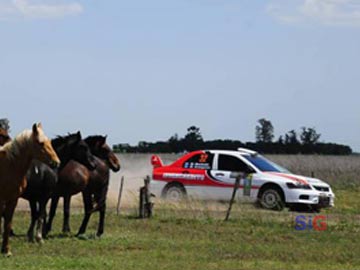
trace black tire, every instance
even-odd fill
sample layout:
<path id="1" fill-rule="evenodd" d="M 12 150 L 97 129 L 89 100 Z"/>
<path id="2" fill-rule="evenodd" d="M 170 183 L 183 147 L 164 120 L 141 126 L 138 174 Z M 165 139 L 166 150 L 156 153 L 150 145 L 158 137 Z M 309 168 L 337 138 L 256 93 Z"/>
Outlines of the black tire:
<path id="1" fill-rule="evenodd" d="M 285 205 L 285 204 L 283 196 L 281 189 L 275 186 L 270 186 L 265 188 L 261 191 L 261 192 L 259 196 L 259 202 L 262 208 L 263 208 L 270 210 L 282 211 Z"/>
<path id="2" fill-rule="evenodd" d="M 182 200 L 186 198 L 186 191 L 184 187 L 180 184 L 176 183 L 171 183 L 166 186 L 163 192 L 162 197 L 170 201 L 177 202 Z"/>

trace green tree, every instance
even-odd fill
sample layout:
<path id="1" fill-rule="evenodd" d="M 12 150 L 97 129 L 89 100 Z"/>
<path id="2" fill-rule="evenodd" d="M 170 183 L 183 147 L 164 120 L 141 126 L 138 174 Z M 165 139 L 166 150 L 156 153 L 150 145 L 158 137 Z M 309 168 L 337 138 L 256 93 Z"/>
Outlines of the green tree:
<path id="1" fill-rule="evenodd" d="M 177 153 L 181 151 L 182 150 L 181 147 L 182 145 L 180 139 L 179 141 L 179 137 L 178 134 L 175 134 L 168 139 L 168 144 L 170 148 L 173 153 Z"/>
<path id="2" fill-rule="evenodd" d="M 201 136 L 200 128 L 199 128 L 195 126 L 192 126 L 187 129 L 187 135 L 186 133 L 185 138 L 186 140 L 195 141 L 203 141 L 202 134 Z"/>
<path id="3" fill-rule="evenodd" d="M 298 136 L 295 130 L 290 130 L 289 132 L 285 134 L 285 144 L 297 144 L 299 143 Z"/>
<path id="4" fill-rule="evenodd" d="M 256 127 L 256 141 L 259 142 L 267 143 L 271 143 L 274 137 L 274 129 L 272 124 L 271 121 L 267 120 L 264 118 L 258 120 L 258 124 Z"/>
<path id="5" fill-rule="evenodd" d="M 200 131 L 200 128 L 199 128 L 195 126 L 192 126 L 187 129 L 187 133 L 184 138 L 185 149 L 188 151 L 191 151 L 201 149 L 203 145 L 203 138 Z"/>
<path id="6" fill-rule="evenodd" d="M 321 136 L 321 134 L 317 133 L 315 129 L 316 128 L 310 128 L 302 127 L 302 131 L 300 135 L 300 139 L 302 143 L 303 144 L 312 145 L 318 143 L 319 140 Z"/>
<path id="7" fill-rule="evenodd" d="M 138 150 L 139 152 L 144 153 L 148 152 L 148 150 L 150 145 L 151 144 L 145 141 L 139 141 L 138 146 Z"/>

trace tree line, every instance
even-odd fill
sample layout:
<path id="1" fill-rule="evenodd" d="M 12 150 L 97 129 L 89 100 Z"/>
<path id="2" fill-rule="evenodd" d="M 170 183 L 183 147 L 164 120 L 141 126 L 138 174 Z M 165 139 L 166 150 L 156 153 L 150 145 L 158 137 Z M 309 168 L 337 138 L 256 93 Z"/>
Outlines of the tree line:
<path id="1" fill-rule="evenodd" d="M 255 142 L 242 142 L 239 140 L 221 139 L 213 140 L 204 140 L 199 127 L 193 126 L 189 127 L 184 137 L 180 137 L 176 134 L 172 136 L 166 141 L 151 142 L 141 141 L 135 147 L 128 144 L 114 144 L 112 149 L 116 152 L 141 153 L 178 153 L 204 149 L 214 149 L 235 150 L 241 147 L 248 148 L 266 154 L 315 154 L 338 155 L 347 155 L 352 154 L 352 150 L 349 146 L 335 143 L 320 142 L 321 135 L 312 127 L 302 127 L 298 133 L 296 130 L 291 130 L 285 134 L 280 136 L 277 140 L 274 140 L 274 128 L 271 122 L 263 118 L 258 120 L 255 130 Z"/>
<path id="2" fill-rule="evenodd" d="M 143 153 L 177 153 L 186 152 L 203 149 L 212 149 L 235 150 L 240 147 L 247 148 L 266 154 L 315 154 L 338 155 L 348 155 L 352 154 L 352 150 L 349 146 L 335 143 L 330 143 L 320 142 L 321 135 L 312 127 L 302 127 L 298 133 L 296 130 L 289 130 L 286 134 L 279 136 L 277 140 L 274 140 L 274 128 L 272 124 L 269 120 L 263 118 L 258 120 L 255 130 L 255 142 L 242 142 L 239 140 L 221 139 L 213 140 L 204 140 L 199 127 L 193 126 L 189 127 L 184 137 L 180 137 L 176 134 L 172 136 L 166 141 L 149 142 L 141 141 L 135 147 L 128 144 L 117 144 L 113 145 L 114 152 Z M 4 118 L 0 120 L 0 131 L 3 130 L 7 135 L 10 131 L 9 119 Z"/>

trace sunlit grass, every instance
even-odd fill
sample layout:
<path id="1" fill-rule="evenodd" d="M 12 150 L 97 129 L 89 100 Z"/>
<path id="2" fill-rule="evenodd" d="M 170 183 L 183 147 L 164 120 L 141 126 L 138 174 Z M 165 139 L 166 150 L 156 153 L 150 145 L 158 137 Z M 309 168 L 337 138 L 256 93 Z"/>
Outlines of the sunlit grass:
<path id="1" fill-rule="evenodd" d="M 95 237 L 98 215 L 93 215 L 87 232 L 88 240 L 80 240 L 73 236 L 64 236 L 60 234 L 62 213 L 59 209 L 50 238 L 42 245 L 27 243 L 25 235 L 29 221 L 29 212 L 19 211 L 15 214 L 14 227 L 19 236 L 11 239 L 13 258 L 0 257 L 0 269 L 27 269 L 31 270 L 52 269 L 164 269 L 207 269 L 282 269 L 360 269 L 360 160 L 360 156 L 340 157 L 312 156 L 270 156 L 271 159 L 288 168 L 295 173 L 310 176 L 312 172 L 319 178 L 331 184 L 336 195 L 335 208 L 323 210 L 321 214 L 326 216 L 328 230 L 319 232 L 307 229 L 303 231 L 295 231 L 295 217 L 300 214 L 312 219 L 315 214 L 284 211 L 276 212 L 260 209 L 249 203 L 235 203 L 229 222 L 224 222 L 228 203 L 189 200 L 179 203 L 172 203 L 155 200 L 154 217 L 148 220 L 137 220 L 137 189 L 132 197 L 132 202 L 122 202 L 128 208 L 122 209 L 120 217 L 115 214 L 114 203 L 108 203 L 112 207 L 108 210 L 104 235 L 100 240 Z M 73 210 L 71 218 L 71 229 L 76 233 L 82 219 L 81 199 Z"/>
<path id="2" fill-rule="evenodd" d="M 117 268 L 128 269 L 357 269 L 360 264 L 360 232 L 359 205 L 354 197 L 355 190 L 338 190 L 337 208 L 324 211 L 328 222 L 328 230 L 321 232 L 308 230 L 302 231 L 295 231 L 295 218 L 299 213 L 286 211 L 276 212 L 259 209 L 252 204 L 235 204 L 229 222 L 223 222 L 228 203 L 205 202 L 191 200 L 176 204 L 157 201 L 153 218 L 148 220 L 140 220 L 136 218 L 136 208 L 123 209 L 122 216 L 116 216 L 114 209 L 110 209 L 106 219 L 106 234 L 100 239 L 94 237 L 98 216 L 94 215 L 87 233 L 89 240 L 80 240 L 72 236 L 63 237 L 59 232 L 61 225 L 61 219 L 57 217 L 53 232 L 48 240 L 42 245 L 26 243 L 25 234 L 29 218 L 26 212 L 16 213 L 14 227 L 20 236 L 12 239 L 14 257 L 10 258 L 0 258 L 0 269 L 113 269 Z M 71 220 L 73 231 L 77 229 L 80 224 L 82 216 L 79 211 L 74 211 Z M 314 216 L 305 212 L 306 216 Z"/>

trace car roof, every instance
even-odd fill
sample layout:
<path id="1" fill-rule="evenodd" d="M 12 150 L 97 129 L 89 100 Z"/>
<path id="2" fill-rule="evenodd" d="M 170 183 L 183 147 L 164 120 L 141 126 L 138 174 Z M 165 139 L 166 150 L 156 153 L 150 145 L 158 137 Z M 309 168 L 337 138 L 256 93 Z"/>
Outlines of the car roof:
<path id="1" fill-rule="evenodd" d="M 231 150 L 205 150 L 203 151 L 207 151 L 211 153 L 226 154 L 234 155 L 249 156 L 252 154 L 248 152 L 247 152 Z M 254 154 L 257 154 L 255 151 Z"/>
<path id="2" fill-rule="evenodd" d="M 197 155 L 198 154 L 202 154 L 206 152 L 213 154 L 224 154 L 238 156 L 250 156 L 253 154 L 257 154 L 257 152 L 247 149 L 243 148 L 239 148 L 239 150 L 238 151 L 234 150 L 222 150 L 216 149 L 198 150 L 192 151 L 185 154 L 180 157 L 172 163 L 165 166 L 180 166 L 187 160 L 193 156 Z"/>

